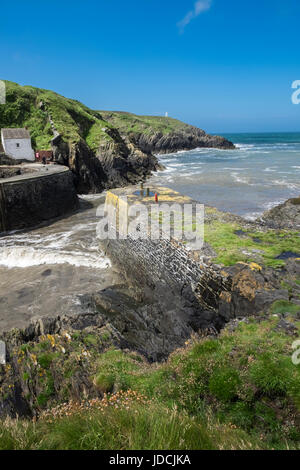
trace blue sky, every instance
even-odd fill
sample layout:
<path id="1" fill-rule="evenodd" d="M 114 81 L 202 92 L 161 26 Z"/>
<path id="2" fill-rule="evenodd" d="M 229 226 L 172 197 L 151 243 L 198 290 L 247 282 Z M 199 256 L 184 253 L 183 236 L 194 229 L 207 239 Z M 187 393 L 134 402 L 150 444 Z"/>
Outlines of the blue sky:
<path id="1" fill-rule="evenodd" d="M 1 55 L 0 78 L 49 89 L 78 100 L 95 109 L 125 110 L 141 114 L 163 114 L 167 112 L 172 116 L 201 127 L 210 132 L 285 131 L 300 131 L 300 107 L 291 103 L 292 82 L 300 78 L 299 36 L 300 0 L 122 0 L 50 1 L 16 1 L 1 3 Z"/>

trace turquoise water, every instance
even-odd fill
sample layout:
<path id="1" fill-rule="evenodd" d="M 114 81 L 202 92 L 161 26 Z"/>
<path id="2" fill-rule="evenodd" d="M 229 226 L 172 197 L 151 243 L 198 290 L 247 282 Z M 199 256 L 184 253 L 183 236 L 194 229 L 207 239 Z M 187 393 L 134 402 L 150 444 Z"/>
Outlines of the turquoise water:
<path id="1" fill-rule="evenodd" d="M 237 145 L 237 150 L 201 149 L 157 156 L 161 162 L 167 169 L 159 172 L 153 177 L 152 181 L 158 184 L 170 187 L 195 199 L 205 204 L 252 219 L 256 218 L 263 212 L 283 202 L 288 198 L 300 195 L 300 133 L 267 133 L 263 134 L 228 134 L 224 136 Z"/>

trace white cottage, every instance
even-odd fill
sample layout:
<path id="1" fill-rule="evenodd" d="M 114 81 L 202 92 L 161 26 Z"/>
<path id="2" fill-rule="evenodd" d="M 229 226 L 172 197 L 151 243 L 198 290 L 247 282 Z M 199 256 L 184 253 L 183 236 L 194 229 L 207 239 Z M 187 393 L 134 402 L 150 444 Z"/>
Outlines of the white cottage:
<path id="1" fill-rule="evenodd" d="M 24 128 L 9 128 L 5 129 L 1 129 L 1 140 L 4 151 L 7 155 L 15 159 L 23 159 L 33 161 L 35 161 L 35 156 L 33 148 L 32 150 L 31 139 L 30 134 L 28 130 Z"/>

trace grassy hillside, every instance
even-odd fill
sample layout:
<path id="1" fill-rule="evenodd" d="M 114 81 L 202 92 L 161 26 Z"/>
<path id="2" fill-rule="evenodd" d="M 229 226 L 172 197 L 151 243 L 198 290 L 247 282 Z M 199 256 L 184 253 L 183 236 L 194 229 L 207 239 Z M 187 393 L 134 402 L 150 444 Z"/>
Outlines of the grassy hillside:
<path id="1" fill-rule="evenodd" d="M 102 142 L 113 141 L 106 131 L 107 128 L 117 128 L 121 134 L 136 133 L 144 133 L 148 135 L 159 132 L 165 135 L 171 132 L 185 130 L 191 127 L 175 119 L 162 117 L 146 116 L 138 116 L 133 114 L 122 112 L 93 111 L 78 101 L 66 98 L 54 92 L 29 86 L 21 86 L 12 82 L 6 81 L 6 105 L 0 107 L 0 128 L 7 127 L 27 127 L 30 131 L 35 149 L 52 149 L 50 144 L 53 134 L 49 118 L 50 116 L 56 129 L 63 137 L 65 141 L 73 143 L 78 141 L 82 138 L 95 153 Z"/>
<path id="2" fill-rule="evenodd" d="M 121 112 L 100 111 L 101 115 L 115 127 L 118 128 L 121 134 L 138 133 L 136 134 L 143 133 L 148 135 L 159 132 L 165 135 L 171 132 L 182 131 L 187 130 L 190 126 L 178 120 L 171 118 L 157 116 L 139 116 L 131 113 Z"/>
<path id="3" fill-rule="evenodd" d="M 100 114 L 91 110 L 79 102 L 71 99 L 66 98 L 54 92 L 28 86 L 23 87 L 15 83 L 6 81 L 6 105 L 0 107 L 0 128 L 7 127 L 27 127 L 30 131 L 35 149 L 51 149 L 50 143 L 53 136 L 51 125 L 49 121 L 50 116 L 57 131 L 63 136 L 65 141 L 73 143 L 78 142 L 81 138 L 85 140 L 91 149 L 96 150 L 102 139 L 110 139 L 103 129 L 111 127 L 111 125 L 103 120 Z"/>
<path id="4" fill-rule="evenodd" d="M 196 337 L 186 343 L 186 347 L 173 353 L 166 363 L 149 365 L 138 353 L 122 351 L 109 347 L 104 353 L 99 354 L 99 337 L 94 334 L 73 333 L 68 347 L 63 338 L 58 335 L 42 338 L 38 344 L 30 343 L 21 347 L 19 356 L 26 366 L 23 379 L 29 384 L 37 378 L 46 385 L 43 398 L 37 396 L 37 405 L 43 413 L 37 421 L 7 420 L 0 426 L 0 449 L 283 449 L 299 449 L 300 431 L 299 413 L 300 407 L 300 369 L 291 360 L 293 339 L 278 327 L 278 306 L 274 305 L 263 321 L 250 320 L 223 331 L 218 339 Z M 51 375 L 60 371 L 67 391 L 67 385 L 84 355 L 89 357 L 89 363 L 94 365 L 89 371 L 90 378 L 104 398 L 57 405 L 46 409 L 54 391 Z M 292 320 L 300 331 L 299 318 L 291 311 L 286 319 Z"/>

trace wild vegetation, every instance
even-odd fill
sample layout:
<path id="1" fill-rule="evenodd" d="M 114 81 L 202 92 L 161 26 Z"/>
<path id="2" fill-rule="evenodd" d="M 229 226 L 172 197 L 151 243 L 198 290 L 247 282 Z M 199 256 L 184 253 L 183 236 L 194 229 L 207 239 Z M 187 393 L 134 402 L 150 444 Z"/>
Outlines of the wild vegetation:
<path id="1" fill-rule="evenodd" d="M 78 101 L 66 98 L 52 91 L 37 88 L 30 86 L 21 86 L 13 82 L 5 81 L 6 87 L 6 105 L 0 107 L 0 128 L 11 127 L 27 127 L 30 131 L 35 149 L 51 149 L 51 140 L 53 136 L 53 131 L 49 119 L 50 117 L 56 129 L 68 143 L 75 143 L 81 139 L 85 141 L 92 151 L 96 152 L 101 144 L 112 140 L 107 129 L 116 128 L 122 133 L 127 135 L 132 132 L 150 134 L 157 132 L 167 134 L 174 131 L 188 129 L 190 126 L 175 119 L 162 117 L 142 116 L 137 116 L 133 114 L 120 112 L 94 111 L 84 105 Z"/>
<path id="2" fill-rule="evenodd" d="M 178 120 L 169 117 L 141 116 L 125 112 L 118 112 L 100 111 L 101 115 L 115 127 L 119 129 L 120 133 L 127 134 L 133 133 L 134 134 L 138 134 L 142 133 L 148 135 L 154 132 L 161 133 L 164 135 L 170 133 L 170 132 L 187 130 L 190 126 Z"/>
<path id="3" fill-rule="evenodd" d="M 295 253 L 295 258 L 298 252 L 300 259 L 300 241 L 299 232 L 290 230 L 289 231 L 279 230 L 269 230 L 261 231 L 253 229 L 245 229 L 237 223 L 225 223 L 217 220 L 205 225 L 205 241 L 211 245 L 217 254 L 215 262 L 228 266 L 233 265 L 240 261 L 248 263 L 255 262 L 262 264 L 263 266 L 278 267 L 286 265 L 284 259 L 280 259 L 280 254 L 288 252 Z"/>
<path id="4" fill-rule="evenodd" d="M 116 349 L 110 341 L 108 332 L 102 332 L 100 336 L 93 333 L 74 332 L 72 337 L 55 335 L 41 338 L 38 344 L 30 343 L 19 347 L 19 362 L 23 368 L 23 380 L 29 384 L 38 380 L 42 383 L 39 395 L 35 397 L 35 406 L 40 416 L 35 420 L 8 419 L 3 422 L 0 431 L 0 449 L 299 449 L 300 435 L 299 411 L 300 407 L 300 370 L 291 359 L 294 338 L 279 328 L 280 314 L 285 310 L 285 319 L 294 323 L 300 333 L 299 306 L 275 303 L 267 314 L 259 320 L 251 319 L 229 325 L 218 338 L 196 336 L 186 343 L 185 347 L 174 352 L 164 364 L 150 364 L 138 353 Z M 93 400 L 82 395 L 80 400 L 72 400 L 70 384 L 77 370 L 86 370 L 89 381 L 94 384 L 98 393 Z M 60 393 L 57 386 L 57 374 L 60 378 Z"/>
<path id="5" fill-rule="evenodd" d="M 0 107 L 0 128 L 11 127 L 27 127 L 30 131 L 33 142 L 33 146 L 37 149 L 51 149 L 50 143 L 53 136 L 53 130 L 50 123 L 49 118 L 53 121 L 55 128 L 64 138 L 67 142 L 78 142 L 82 137 L 92 149 L 96 149 L 102 137 L 107 140 L 108 136 L 103 129 L 109 128 L 112 126 L 103 120 L 100 114 L 91 110 L 76 100 L 66 98 L 54 92 L 29 86 L 21 86 L 15 83 L 6 81 L 6 105 Z"/>

